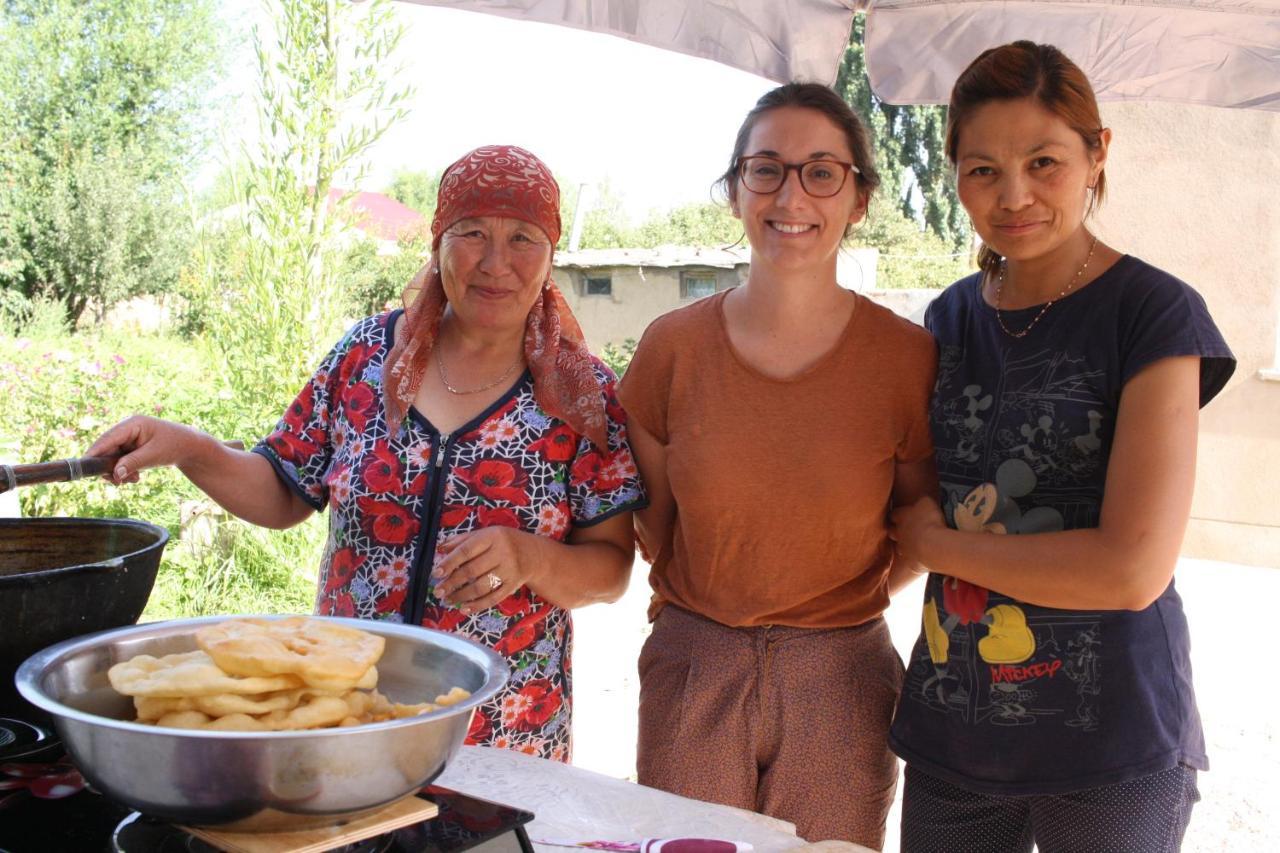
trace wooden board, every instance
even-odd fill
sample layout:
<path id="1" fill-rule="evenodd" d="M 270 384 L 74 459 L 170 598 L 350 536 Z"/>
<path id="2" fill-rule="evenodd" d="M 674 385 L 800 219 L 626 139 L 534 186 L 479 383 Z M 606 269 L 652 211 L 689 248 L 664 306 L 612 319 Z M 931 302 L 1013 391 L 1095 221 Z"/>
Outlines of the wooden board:
<path id="1" fill-rule="evenodd" d="M 435 817 L 439 810 L 435 804 L 416 796 L 410 796 L 380 811 L 341 825 L 288 832 L 266 833 L 229 832 L 208 828 L 182 827 L 185 831 L 228 853 L 319 853 L 379 835 Z"/>

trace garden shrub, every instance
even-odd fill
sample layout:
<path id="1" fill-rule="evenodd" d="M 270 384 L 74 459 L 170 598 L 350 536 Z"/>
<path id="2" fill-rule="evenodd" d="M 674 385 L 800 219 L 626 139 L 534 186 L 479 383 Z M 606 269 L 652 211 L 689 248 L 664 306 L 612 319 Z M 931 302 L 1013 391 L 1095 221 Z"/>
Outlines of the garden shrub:
<path id="1" fill-rule="evenodd" d="M 106 333 L 56 337 L 16 337 L 0 334 L 0 418 L 0 443 L 16 462 L 30 463 L 80 456 L 105 429 L 132 413 L 151 414 L 191 424 L 223 439 L 239 438 L 251 446 L 260 436 L 228 433 L 227 428 L 243 420 L 235 412 L 231 395 L 209 368 L 210 354 L 200 344 L 164 336 L 128 336 Z M 166 618 L 236 612 L 309 612 L 313 601 L 316 568 L 325 533 L 323 521 L 315 519 L 288 531 L 266 531 L 229 518 L 215 548 L 192 549 L 183 542 L 180 509 L 184 502 L 208 500 L 175 469 L 154 469 L 144 472 L 139 483 L 118 487 L 100 479 L 26 487 L 18 493 L 25 516 L 130 517 L 168 528 L 171 538 L 144 618 Z"/>

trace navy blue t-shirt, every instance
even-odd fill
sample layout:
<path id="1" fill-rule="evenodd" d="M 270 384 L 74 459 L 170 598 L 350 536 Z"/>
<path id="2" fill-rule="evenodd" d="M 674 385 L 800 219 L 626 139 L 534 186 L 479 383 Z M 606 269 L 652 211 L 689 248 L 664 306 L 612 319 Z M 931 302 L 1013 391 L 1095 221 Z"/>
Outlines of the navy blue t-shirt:
<path id="1" fill-rule="evenodd" d="M 919 769 L 974 791 L 1004 794 L 1051 794 L 1111 784 L 1181 764 L 1207 769 L 1204 741 L 1192 686 L 1187 622 L 1173 582 L 1145 611 L 1074 611 L 1030 605 L 953 578 L 933 573 L 927 579 L 921 635 L 914 646 L 890 739 L 896 753 Z M 1122 386 L 1143 367 L 1168 356 L 1201 356 L 1201 406 L 1214 397 L 1230 377 L 1236 362 L 1198 294 L 1185 283 L 1135 258 L 1126 255 L 1089 285 L 1055 303 L 1023 339 L 1002 332 L 993 309 L 982 297 L 977 273 L 954 284 L 930 305 L 924 321 L 939 343 L 940 358 L 931 419 L 944 511 L 952 528 L 1008 535 L 1097 527 Z M 1023 329 L 1040 312 L 1039 306 L 1001 313 L 1009 329 Z"/>

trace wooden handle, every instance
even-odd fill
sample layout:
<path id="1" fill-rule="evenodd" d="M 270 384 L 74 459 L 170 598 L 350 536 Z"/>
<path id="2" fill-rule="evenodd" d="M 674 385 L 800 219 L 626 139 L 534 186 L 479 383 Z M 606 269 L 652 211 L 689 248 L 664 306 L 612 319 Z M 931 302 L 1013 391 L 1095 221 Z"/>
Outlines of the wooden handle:
<path id="1" fill-rule="evenodd" d="M 112 471 L 121 456 L 83 457 L 20 465 L 0 465 L 0 494 L 21 486 L 50 483 L 67 482 L 87 477 L 99 476 Z M 244 450 L 245 446 L 242 441 L 234 440 L 222 443 L 231 449 Z"/>

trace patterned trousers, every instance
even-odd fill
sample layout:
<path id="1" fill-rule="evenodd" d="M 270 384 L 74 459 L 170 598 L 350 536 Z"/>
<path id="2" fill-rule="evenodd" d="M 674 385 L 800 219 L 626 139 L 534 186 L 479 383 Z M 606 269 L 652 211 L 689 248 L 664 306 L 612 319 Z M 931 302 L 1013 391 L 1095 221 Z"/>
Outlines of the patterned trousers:
<path id="1" fill-rule="evenodd" d="M 681 795 L 756 811 L 794 823 L 800 836 L 811 841 L 841 839 L 879 849 L 883 843 L 886 816 L 895 794 L 897 762 L 887 746 L 887 733 L 904 671 L 882 617 L 854 628 L 816 629 L 781 627 L 732 628 L 669 605 L 660 612 L 639 658 L 640 710 L 637 762 L 639 783 Z"/>

